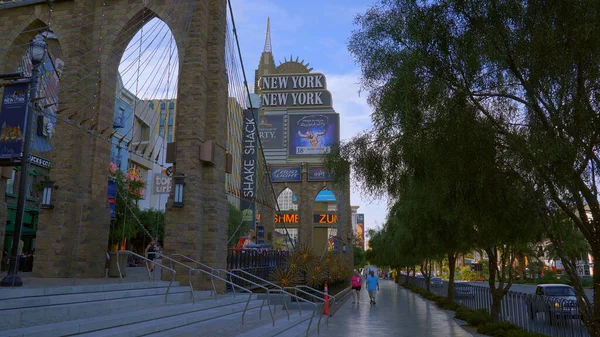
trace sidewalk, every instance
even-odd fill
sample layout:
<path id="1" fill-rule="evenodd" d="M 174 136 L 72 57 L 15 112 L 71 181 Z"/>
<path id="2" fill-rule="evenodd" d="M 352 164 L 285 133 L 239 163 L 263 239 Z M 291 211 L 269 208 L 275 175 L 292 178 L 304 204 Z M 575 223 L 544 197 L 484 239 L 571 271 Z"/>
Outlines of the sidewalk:
<path id="1" fill-rule="evenodd" d="M 341 336 L 395 336 L 410 337 L 414 336 L 425 337 L 451 336 L 456 337 L 471 337 L 472 335 L 463 329 L 450 317 L 442 310 L 438 308 L 434 304 L 399 286 L 391 280 L 380 280 L 380 290 L 377 295 L 377 305 L 370 305 L 368 294 L 364 286 L 360 294 L 360 304 L 352 304 L 352 297 L 330 318 L 329 325 L 324 334 L 329 337 Z"/>

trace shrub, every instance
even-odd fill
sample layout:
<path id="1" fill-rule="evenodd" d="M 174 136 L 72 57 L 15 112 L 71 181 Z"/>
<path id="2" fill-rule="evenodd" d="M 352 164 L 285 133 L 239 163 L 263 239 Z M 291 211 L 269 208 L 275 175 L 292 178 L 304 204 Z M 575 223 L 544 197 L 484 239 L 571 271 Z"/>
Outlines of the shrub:
<path id="1" fill-rule="evenodd" d="M 506 322 L 488 322 L 478 326 L 477 331 L 478 333 L 485 334 L 496 337 L 510 337 L 509 332 L 514 330 L 521 331 L 523 330 L 516 325 Z"/>
<path id="2" fill-rule="evenodd" d="M 582 286 L 588 288 L 593 286 L 593 280 L 590 278 L 586 278 L 588 277 L 584 278 L 581 281 Z"/>
<path id="3" fill-rule="evenodd" d="M 465 307 L 460 307 L 456 310 L 455 315 L 455 317 L 458 319 L 465 321 L 467 321 L 467 319 L 468 315 L 473 311 Z"/>
<path id="4" fill-rule="evenodd" d="M 529 332 L 521 330 L 511 330 L 507 332 L 506 336 L 509 337 L 547 337 L 547 335 L 539 333 Z"/>
<path id="5" fill-rule="evenodd" d="M 450 300 L 446 297 L 435 296 L 437 297 L 435 300 L 436 305 L 440 307 L 441 308 L 448 310 L 457 310 L 460 306 L 460 305 L 451 300 Z"/>
<path id="6" fill-rule="evenodd" d="M 479 309 L 474 311 L 467 308 L 461 307 L 457 309 L 455 317 L 459 319 L 463 320 L 467 322 L 472 326 L 478 326 L 488 322 L 491 320 L 491 316 L 486 309 Z"/>

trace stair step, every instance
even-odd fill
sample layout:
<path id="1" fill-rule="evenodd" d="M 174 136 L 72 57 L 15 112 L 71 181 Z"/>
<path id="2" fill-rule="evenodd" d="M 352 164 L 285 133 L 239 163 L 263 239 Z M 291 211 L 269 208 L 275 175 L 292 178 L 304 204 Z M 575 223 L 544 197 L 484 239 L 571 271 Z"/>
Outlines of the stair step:
<path id="1" fill-rule="evenodd" d="M 275 322 L 275 327 L 270 324 L 266 324 L 254 329 L 246 331 L 246 332 L 236 335 L 238 337 L 253 337 L 257 336 L 266 337 L 270 337 L 277 336 L 304 323 L 309 321 L 312 315 L 312 311 L 304 312 L 300 315 L 296 313 L 290 315 L 290 320 L 287 320 L 287 315 L 284 319 L 280 319 Z M 307 326 L 308 322 L 302 326 L 304 326 L 304 332 L 306 333 Z M 317 316 L 313 320 L 313 324 L 316 324 Z"/>
<path id="2" fill-rule="evenodd" d="M 135 308 L 146 307 L 154 305 L 161 305 L 165 303 L 165 293 L 147 296 L 123 298 L 85 302 L 52 305 L 8 310 L 0 310 L 0 315 L 3 317 L 0 321 L 0 330 L 4 330 L 50 323 L 62 321 L 66 321 L 96 316 L 113 312 L 117 310 L 131 310 Z M 178 303 L 191 301 L 190 295 L 188 287 L 176 287 L 171 289 L 168 298 L 168 303 Z M 209 297 L 211 292 L 195 292 L 196 299 Z"/>
<path id="3" fill-rule="evenodd" d="M 113 328 L 80 334 L 77 336 L 88 337 L 104 337 L 119 336 L 134 337 L 146 335 L 154 333 L 162 332 L 181 327 L 182 326 L 196 323 L 204 321 L 214 320 L 220 317 L 242 312 L 246 306 L 246 302 L 239 302 L 234 304 L 208 310 L 201 313 L 196 311 L 178 315 L 155 319 L 154 320 L 119 326 Z M 251 301 L 248 307 L 249 310 L 260 307 L 261 301 Z"/>
<path id="4" fill-rule="evenodd" d="M 147 282 L 114 283 L 104 284 L 87 285 L 71 286 L 41 287 L 27 288 L 0 288 L 0 301 L 8 299 L 58 295 L 101 292 L 106 291 L 120 291 L 137 289 L 158 288 L 167 287 L 170 283 L 167 281 L 158 281 L 152 282 Z M 179 285 L 179 281 L 174 281 L 171 286 L 174 287 Z"/>
<path id="5" fill-rule="evenodd" d="M 319 325 L 319 316 L 315 316 L 310 324 L 310 328 L 307 334 L 307 330 L 309 327 L 310 318 L 306 319 L 292 327 L 280 333 L 276 334 L 276 336 L 280 337 L 303 337 L 313 335 L 321 334 L 326 335 L 325 331 L 327 327 L 327 317 L 325 316 L 322 317 Z M 271 336 L 275 336 L 275 335 L 268 335 Z M 309 314 L 312 315 L 312 313 Z"/>
<path id="6" fill-rule="evenodd" d="M 200 312 L 233 305 L 241 303 L 245 305 L 247 298 L 240 297 L 232 298 L 234 297 L 221 298 L 215 301 L 211 299 L 198 302 L 195 304 L 190 303 L 174 305 L 172 304 L 164 304 L 146 308 L 141 310 L 113 313 L 109 315 L 92 317 L 88 318 L 54 323 L 6 331 L 2 331 L 1 336 L 28 337 L 38 336 L 53 337 L 66 336 L 119 327 L 126 325 L 136 324 L 171 317 Z"/>
<path id="7" fill-rule="evenodd" d="M 167 292 L 167 287 L 152 287 L 148 288 L 127 289 L 111 290 L 106 290 L 94 292 L 58 294 L 54 295 L 33 296 L 20 298 L 15 298 L 0 300 L 0 310 L 27 308 L 63 304 L 69 304 L 107 300 L 114 299 L 140 297 L 154 295 L 163 295 Z M 189 293 L 190 287 L 176 286 L 169 289 L 169 294 L 187 291 Z"/>

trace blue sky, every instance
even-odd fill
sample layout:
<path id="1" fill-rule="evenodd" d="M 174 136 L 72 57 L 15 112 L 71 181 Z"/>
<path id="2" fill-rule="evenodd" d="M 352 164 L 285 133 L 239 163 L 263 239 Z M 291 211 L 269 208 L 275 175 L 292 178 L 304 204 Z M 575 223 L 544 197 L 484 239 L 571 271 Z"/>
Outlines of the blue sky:
<path id="1" fill-rule="evenodd" d="M 334 108 L 340 115 L 341 124 L 340 135 L 342 140 L 348 139 L 359 132 L 371 128 L 370 114 L 372 110 L 366 102 L 366 93 L 359 94 L 359 85 L 360 71 L 347 49 L 347 42 L 353 30 L 357 28 L 353 23 L 355 16 L 366 11 L 377 0 L 306 0 L 302 1 L 264 0 L 231 0 L 245 68 L 249 83 L 253 83 L 254 71 L 257 67 L 264 46 L 267 17 L 271 18 L 271 34 L 273 54 L 276 62 L 283 61 L 291 55 L 309 63 L 314 71 L 326 74 L 328 89 L 332 94 Z M 161 20 L 156 19 L 151 21 L 133 38 L 123 56 L 119 68 L 126 88 L 141 98 L 176 98 L 178 58 L 172 35 L 169 29 Z M 387 212 L 385 201 L 368 199 L 354 185 L 351 190 L 351 204 L 360 206 L 358 211 L 365 214 L 365 224 L 367 229 L 374 228 L 384 222 Z"/>
<path id="2" fill-rule="evenodd" d="M 363 13 L 374 4 L 376 0 L 315 0 L 293 1 L 265 0 L 231 0 L 245 68 L 250 81 L 258 64 L 264 45 L 267 17 L 270 17 L 271 34 L 273 55 L 277 64 L 292 55 L 308 62 L 315 72 L 322 72 L 327 78 L 328 88 L 332 93 L 334 109 L 341 115 L 341 140 L 348 139 L 358 132 L 371 128 L 370 114 L 372 110 L 366 102 L 366 93 L 359 94 L 359 86 L 360 70 L 347 49 L 347 41 L 355 27 L 353 23 L 355 16 L 359 13 Z M 383 223 L 387 214 L 385 200 L 371 200 L 364 195 L 354 186 L 351 192 L 351 204 L 360 206 L 359 213 L 365 213 L 365 221 L 367 229 Z"/>

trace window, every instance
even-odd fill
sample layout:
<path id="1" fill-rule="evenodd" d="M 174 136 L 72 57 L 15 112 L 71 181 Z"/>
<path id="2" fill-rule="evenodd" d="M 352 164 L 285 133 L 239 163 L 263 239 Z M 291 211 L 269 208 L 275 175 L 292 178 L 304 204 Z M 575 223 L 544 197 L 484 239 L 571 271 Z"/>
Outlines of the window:
<path id="1" fill-rule="evenodd" d="M 170 126 L 168 128 L 167 140 L 168 142 L 172 142 L 173 140 L 173 128 L 174 127 Z"/>
<path id="2" fill-rule="evenodd" d="M 12 176 L 11 178 L 7 180 L 5 192 L 7 194 L 14 194 L 14 190 L 15 174 L 15 170 L 12 170 Z"/>
<path id="3" fill-rule="evenodd" d="M 123 107 L 119 107 L 115 117 L 114 123 L 113 124 L 114 128 L 122 128 L 123 126 L 125 110 Z"/>
<path id="4" fill-rule="evenodd" d="M 164 109 L 161 109 L 160 114 L 160 124 L 162 127 L 165 123 L 166 113 Z"/>
<path id="5" fill-rule="evenodd" d="M 38 192 L 36 189 L 37 180 L 38 176 L 38 172 L 34 169 L 35 170 L 30 170 L 29 174 L 29 178 L 27 183 L 28 187 L 28 193 L 27 197 L 30 198 L 38 198 Z"/>
<path id="6" fill-rule="evenodd" d="M 171 126 L 174 124 L 174 112 L 172 112 L 169 114 L 168 121 L 168 125 Z"/>
<path id="7" fill-rule="evenodd" d="M 159 136 L 164 138 L 164 134 L 165 132 L 164 127 L 162 124 L 159 129 Z"/>
<path id="8" fill-rule="evenodd" d="M 169 107 L 171 111 L 174 111 L 175 107 L 175 103 L 174 102 L 170 102 Z"/>

